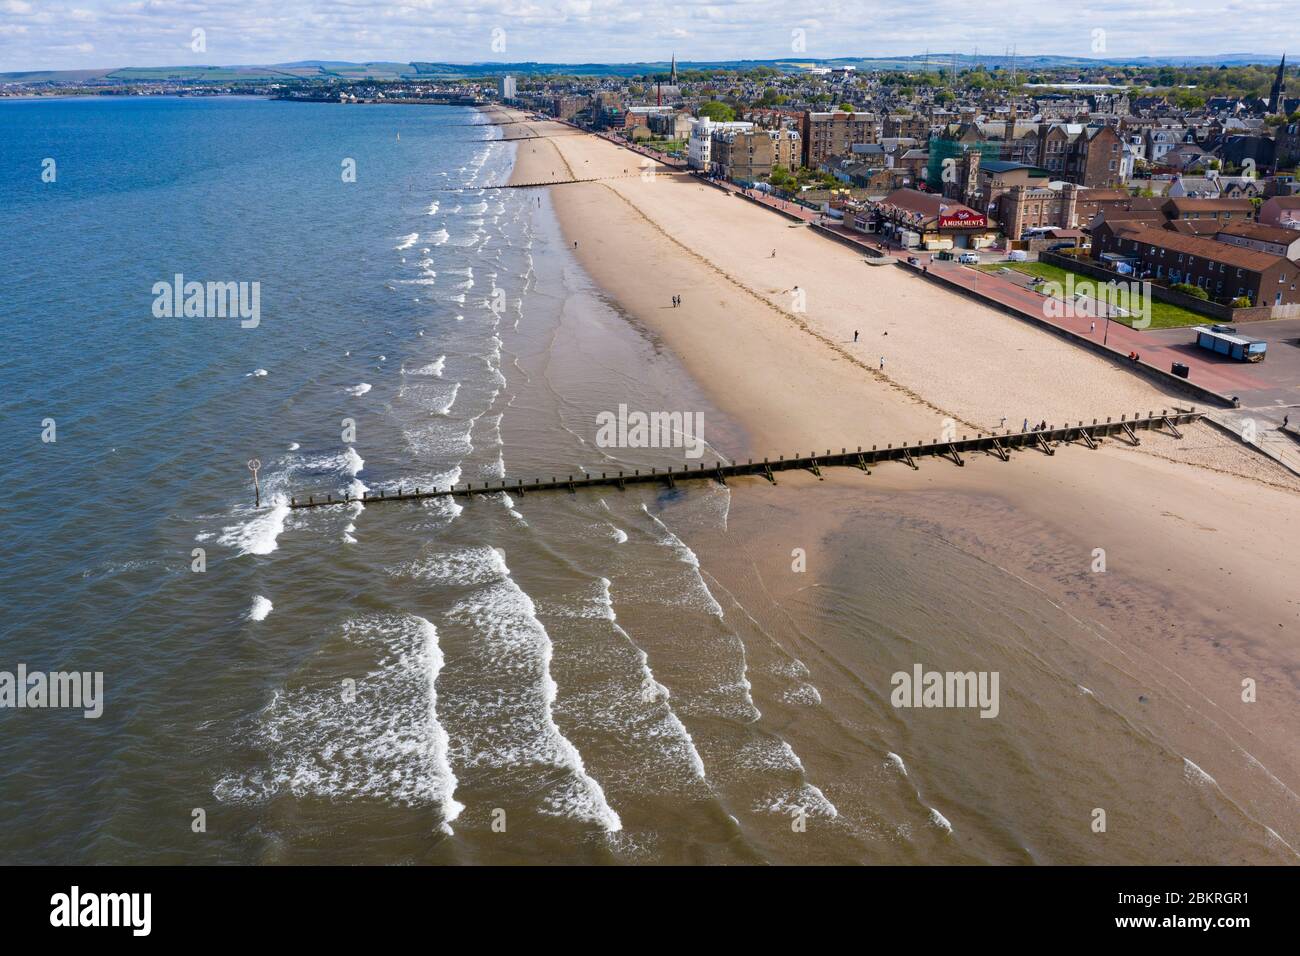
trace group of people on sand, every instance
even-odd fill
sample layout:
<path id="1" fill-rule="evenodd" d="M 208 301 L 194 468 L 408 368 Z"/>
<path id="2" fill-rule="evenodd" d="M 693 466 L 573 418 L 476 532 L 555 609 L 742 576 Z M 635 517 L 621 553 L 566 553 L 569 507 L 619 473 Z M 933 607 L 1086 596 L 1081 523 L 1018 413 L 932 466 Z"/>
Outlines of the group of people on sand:
<path id="1" fill-rule="evenodd" d="M 682 297 L 679 295 L 672 295 L 672 307 L 676 308 L 682 304 Z"/>

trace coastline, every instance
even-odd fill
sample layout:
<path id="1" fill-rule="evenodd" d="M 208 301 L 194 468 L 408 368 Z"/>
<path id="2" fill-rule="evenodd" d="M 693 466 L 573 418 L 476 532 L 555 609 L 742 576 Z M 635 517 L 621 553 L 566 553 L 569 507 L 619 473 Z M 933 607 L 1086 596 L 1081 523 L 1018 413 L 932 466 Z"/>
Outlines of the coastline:
<path id="1" fill-rule="evenodd" d="M 780 489 L 746 488 L 731 497 L 731 541 L 691 542 L 721 586 L 742 594 L 749 569 L 729 566 L 725 551 L 743 533 L 745 550 L 779 568 L 794 543 L 814 541 L 822 556 L 814 587 L 832 579 L 871 543 L 842 530 L 873 509 L 918 523 L 949 545 L 990 564 L 1113 639 L 1071 649 L 1080 666 L 1101 666 L 1114 680 L 1115 710 L 1208 774 L 1232 800 L 1279 833 L 1286 847 L 1300 846 L 1294 821 L 1300 787 L 1300 750 L 1290 736 L 1300 658 L 1294 649 L 1299 614 L 1280 558 L 1300 527 L 1300 481 L 1200 424 L 1181 441 L 1155 436 L 1135 450 L 1111 442 L 1096 452 L 1073 447 L 1052 458 L 1022 455 L 1009 466 L 991 459 L 960 469 L 927 464 L 919 474 L 885 468 L 868 477 L 784 478 Z M 945 417 L 973 431 L 1020 426 L 1019 418 L 1089 418 L 1185 404 L 1187 400 L 985 306 L 951 297 L 894 267 L 867 268 L 852 251 L 674 172 L 642 177 L 636 154 L 560 124 L 542 122 L 509 130 L 519 142 L 512 183 L 533 182 L 578 170 L 601 181 L 550 188 L 560 225 L 582 266 L 626 316 L 661 337 L 712 401 L 743 426 L 747 447 L 724 449 L 732 458 L 828 446 L 908 440 L 938 435 Z M 1089 573 L 1094 548 L 1105 549 L 1110 563 L 1105 575 Z M 851 347 L 855 325 L 872 344 L 870 353 Z M 1258 685 L 1258 702 L 1240 700 L 1247 678 Z M 806 312 L 793 308 L 796 285 L 806 294 Z"/>

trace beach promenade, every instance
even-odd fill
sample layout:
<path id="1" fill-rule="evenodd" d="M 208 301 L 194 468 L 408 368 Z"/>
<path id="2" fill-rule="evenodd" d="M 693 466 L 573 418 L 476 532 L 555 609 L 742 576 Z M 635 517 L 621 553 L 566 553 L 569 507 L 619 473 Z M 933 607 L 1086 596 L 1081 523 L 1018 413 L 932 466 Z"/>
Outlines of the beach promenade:
<path id="1" fill-rule="evenodd" d="M 801 204 L 722 180 L 708 179 L 710 185 L 791 219 L 804 222 L 846 244 L 860 248 L 864 256 L 889 256 L 901 262 L 914 255 L 926 266 L 926 276 L 1037 322 L 1077 336 L 1081 346 L 1112 357 L 1121 367 L 1138 370 L 1165 380 L 1164 386 L 1179 389 L 1179 383 L 1172 380 L 1172 365 L 1176 362 L 1188 365 L 1189 400 L 1232 405 L 1234 399 L 1262 414 L 1273 426 L 1279 426 L 1286 408 L 1285 398 L 1295 390 L 1294 369 L 1274 372 L 1276 366 L 1244 365 L 1209 355 L 1195 346 L 1191 329 L 1136 330 L 1122 323 L 1091 318 L 1049 315 L 1045 295 L 1009 277 L 934 258 L 932 253 L 904 249 L 886 240 L 860 233 Z M 639 144 L 632 144 L 609 132 L 598 135 L 616 146 L 676 170 L 685 170 L 685 162 Z M 1300 322 L 1279 322 L 1268 326 L 1288 326 L 1281 332 L 1290 337 L 1300 336 Z M 985 258 L 997 252 L 984 251 Z"/>

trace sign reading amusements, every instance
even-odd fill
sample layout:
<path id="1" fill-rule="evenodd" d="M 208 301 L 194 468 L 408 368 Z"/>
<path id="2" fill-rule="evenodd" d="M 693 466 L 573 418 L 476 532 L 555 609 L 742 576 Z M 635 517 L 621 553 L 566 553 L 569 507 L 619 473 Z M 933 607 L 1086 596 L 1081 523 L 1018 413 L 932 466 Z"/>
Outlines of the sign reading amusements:
<path id="1" fill-rule="evenodd" d="M 984 215 L 969 209 L 961 209 L 949 215 L 941 215 L 938 222 L 939 228 L 981 228 L 987 226 L 987 219 Z"/>

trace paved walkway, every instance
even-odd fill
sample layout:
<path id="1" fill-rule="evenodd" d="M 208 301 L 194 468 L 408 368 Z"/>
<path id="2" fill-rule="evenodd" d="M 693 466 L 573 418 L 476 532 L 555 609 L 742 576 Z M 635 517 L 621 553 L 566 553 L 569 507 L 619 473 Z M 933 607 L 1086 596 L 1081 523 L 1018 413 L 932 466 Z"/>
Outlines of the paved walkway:
<path id="1" fill-rule="evenodd" d="M 1295 474 L 1300 475 L 1300 444 L 1290 428 L 1284 430 L 1280 424 L 1282 417 L 1275 406 L 1265 406 L 1260 408 L 1214 409 L 1206 412 L 1206 416 L 1233 433 L 1243 442 L 1251 445 Z"/>
<path id="2" fill-rule="evenodd" d="M 1257 388 L 1259 376 L 1251 374 L 1253 367 L 1248 363 L 1227 363 L 1205 354 L 1193 344 L 1194 332 L 1185 329 L 1186 342 L 1175 342 L 1153 338 L 1145 331 L 1135 330 L 1119 322 L 1089 317 L 1048 317 L 1046 303 L 1048 297 L 1001 276 L 948 262 L 934 260 L 928 265 L 932 272 L 946 281 L 1057 327 L 1085 337 L 1103 345 L 1119 360 L 1127 362 L 1130 352 L 1137 352 L 1141 364 L 1169 373 L 1174 362 L 1181 362 L 1189 366 L 1189 381 L 1228 397 Z"/>

